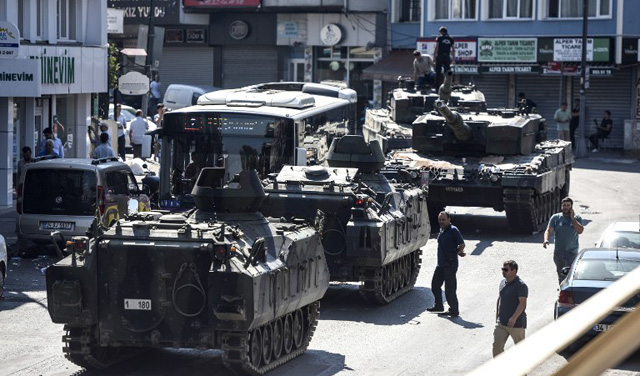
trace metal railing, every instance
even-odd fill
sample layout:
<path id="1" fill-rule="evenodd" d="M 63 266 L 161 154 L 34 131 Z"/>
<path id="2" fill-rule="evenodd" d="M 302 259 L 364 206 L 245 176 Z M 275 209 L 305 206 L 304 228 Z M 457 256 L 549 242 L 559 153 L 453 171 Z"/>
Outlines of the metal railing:
<path id="1" fill-rule="evenodd" d="M 467 374 L 469 376 L 525 375 L 557 352 L 561 351 L 577 340 L 616 308 L 622 305 L 640 291 L 640 266 L 589 299 L 571 310 L 552 323 L 544 327 L 498 356 Z M 640 346 L 640 303 L 634 311 L 630 312 L 617 321 L 610 330 L 599 335 L 571 357 L 566 365 L 553 374 L 558 376 L 573 375 L 599 375 L 607 369 L 620 363 Z"/>

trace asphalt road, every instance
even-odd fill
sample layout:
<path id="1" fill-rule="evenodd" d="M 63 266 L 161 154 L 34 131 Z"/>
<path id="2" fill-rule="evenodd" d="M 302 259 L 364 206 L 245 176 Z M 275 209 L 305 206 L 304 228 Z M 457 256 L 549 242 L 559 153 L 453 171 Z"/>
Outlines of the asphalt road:
<path id="1" fill-rule="evenodd" d="M 434 303 L 429 285 L 435 262 L 435 241 L 431 239 L 423 251 L 423 266 L 414 290 L 387 306 L 373 306 L 361 299 L 354 284 L 336 284 L 331 287 L 321 304 L 321 315 L 316 333 L 306 354 L 270 373 L 276 375 L 461 375 L 490 360 L 495 306 L 501 274 L 499 269 L 505 259 L 515 259 L 520 265 L 519 275 L 528 283 L 530 293 L 527 310 L 529 326 L 526 333 L 531 334 L 553 320 L 553 306 L 557 293 L 557 284 L 551 250 L 542 248 L 542 233 L 523 236 L 509 234 L 506 216 L 489 209 L 467 208 L 450 208 L 454 223 L 460 228 L 467 243 L 467 257 L 461 260 L 458 276 L 458 291 L 461 315 L 455 318 L 442 317 L 425 311 Z M 52 324 L 48 316 L 43 268 L 55 260 L 47 257 L 32 259 L 14 259 L 10 261 L 6 298 L 0 302 L 0 375 L 95 375 L 94 371 L 85 371 L 64 359 L 61 349 L 62 325 Z M 637 195 L 640 184 L 640 164 L 636 161 L 597 159 L 577 160 L 572 173 L 571 195 L 574 199 L 576 210 L 586 221 L 586 229 L 580 240 L 582 246 L 592 245 L 608 224 L 614 221 L 638 221 L 640 212 L 640 200 Z M 172 350 L 153 350 L 124 362 L 102 375 L 233 375 L 223 368 L 220 351 Z M 635 356 L 608 371 L 606 375 L 637 375 L 640 371 L 640 357 Z M 548 375 L 566 362 L 564 357 L 556 355 L 528 375 Z"/>

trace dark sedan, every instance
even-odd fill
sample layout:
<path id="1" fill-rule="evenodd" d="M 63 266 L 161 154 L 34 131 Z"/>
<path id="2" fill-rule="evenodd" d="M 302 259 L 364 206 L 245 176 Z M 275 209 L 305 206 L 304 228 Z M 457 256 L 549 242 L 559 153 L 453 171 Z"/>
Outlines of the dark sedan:
<path id="1" fill-rule="evenodd" d="M 640 249 L 591 248 L 582 250 L 567 273 L 566 279 L 561 283 L 559 296 L 555 306 L 555 318 L 557 318 L 594 295 L 640 265 Z M 611 328 L 615 321 L 627 312 L 633 311 L 635 306 L 640 300 L 640 294 L 638 294 L 597 323 L 592 328 L 585 336 L 592 337 Z"/>

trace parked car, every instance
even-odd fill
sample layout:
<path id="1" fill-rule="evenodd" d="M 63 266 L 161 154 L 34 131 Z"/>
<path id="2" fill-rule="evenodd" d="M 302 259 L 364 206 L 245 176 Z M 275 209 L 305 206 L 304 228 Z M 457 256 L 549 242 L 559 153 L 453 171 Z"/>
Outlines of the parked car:
<path id="1" fill-rule="evenodd" d="M 102 225 L 109 226 L 126 213 L 149 210 L 149 198 L 137 183 L 130 167 L 116 158 L 90 159 L 78 159 L 69 158 L 41 160 L 26 165 L 18 184 L 16 232 L 18 236 L 18 245 L 22 251 L 36 244 L 52 244 L 50 235 L 52 231 L 59 231 L 68 241 L 71 236 L 85 235 L 97 216 Z M 63 239 L 56 239 L 61 245 Z"/>
<path id="2" fill-rule="evenodd" d="M 614 222 L 607 227 L 599 239 L 596 243 L 596 247 L 609 247 L 632 248 L 640 248 L 640 222 Z"/>
<path id="3" fill-rule="evenodd" d="M 556 319 L 585 301 L 640 265 L 640 250 L 631 248 L 590 248 L 581 251 L 570 268 L 566 268 L 562 271 L 567 273 L 566 279 L 561 283 L 559 295 L 555 305 L 555 315 Z M 595 324 L 585 336 L 586 339 L 596 336 L 598 333 L 610 330 L 615 321 L 628 312 L 633 311 L 635 306 L 640 302 L 640 293 L 616 309 L 599 322 Z"/>
<path id="4" fill-rule="evenodd" d="M 197 101 L 200 96 L 206 93 L 220 90 L 220 88 L 209 86 L 193 85 L 171 84 L 166 89 L 163 99 L 165 106 L 173 110 L 194 105 L 197 104 Z"/>
<path id="5" fill-rule="evenodd" d="M 3 298 L 5 282 L 8 270 L 8 256 L 5 238 L 0 234 L 0 298 Z"/>
<path id="6" fill-rule="evenodd" d="M 131 149 L 129 135 L 128 131 L 130 130 L 130 123 L 137 118 L 135 117 L 136 110 L 132 107 L 127 105 L 121 104 L 121 113 L 125 118 L 126 122 L 125 141 L 125 146 L 127 149 Z M 157 124 L 149 117 L 146 118 L 149 127 L 148 131 L 152 131 L 157 129 Z M 109 103 L 109 119 L 114 119 L 114 105 Z"/>

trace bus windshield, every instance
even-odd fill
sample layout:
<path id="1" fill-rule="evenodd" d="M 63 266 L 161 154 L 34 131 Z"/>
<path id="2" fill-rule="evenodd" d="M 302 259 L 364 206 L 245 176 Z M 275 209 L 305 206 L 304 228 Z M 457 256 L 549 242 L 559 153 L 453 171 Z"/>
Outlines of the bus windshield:
<path id="1" fill-rule="evenodd" d="M 245 169 L 256 169 L 261 176 L 278 171 L 284 164 L 294 164 L 295 146 L 295 123 L 290 119 L 267 116 L 237 113 L 190 112 L 192 113 L 170 113 L 165 115 L 163 125 L 162 144 L 160 197 L 177 196 L 189 194 L 202 167 L 225 167 L 225 181 L 231 180 L 236 174 Z"/>

